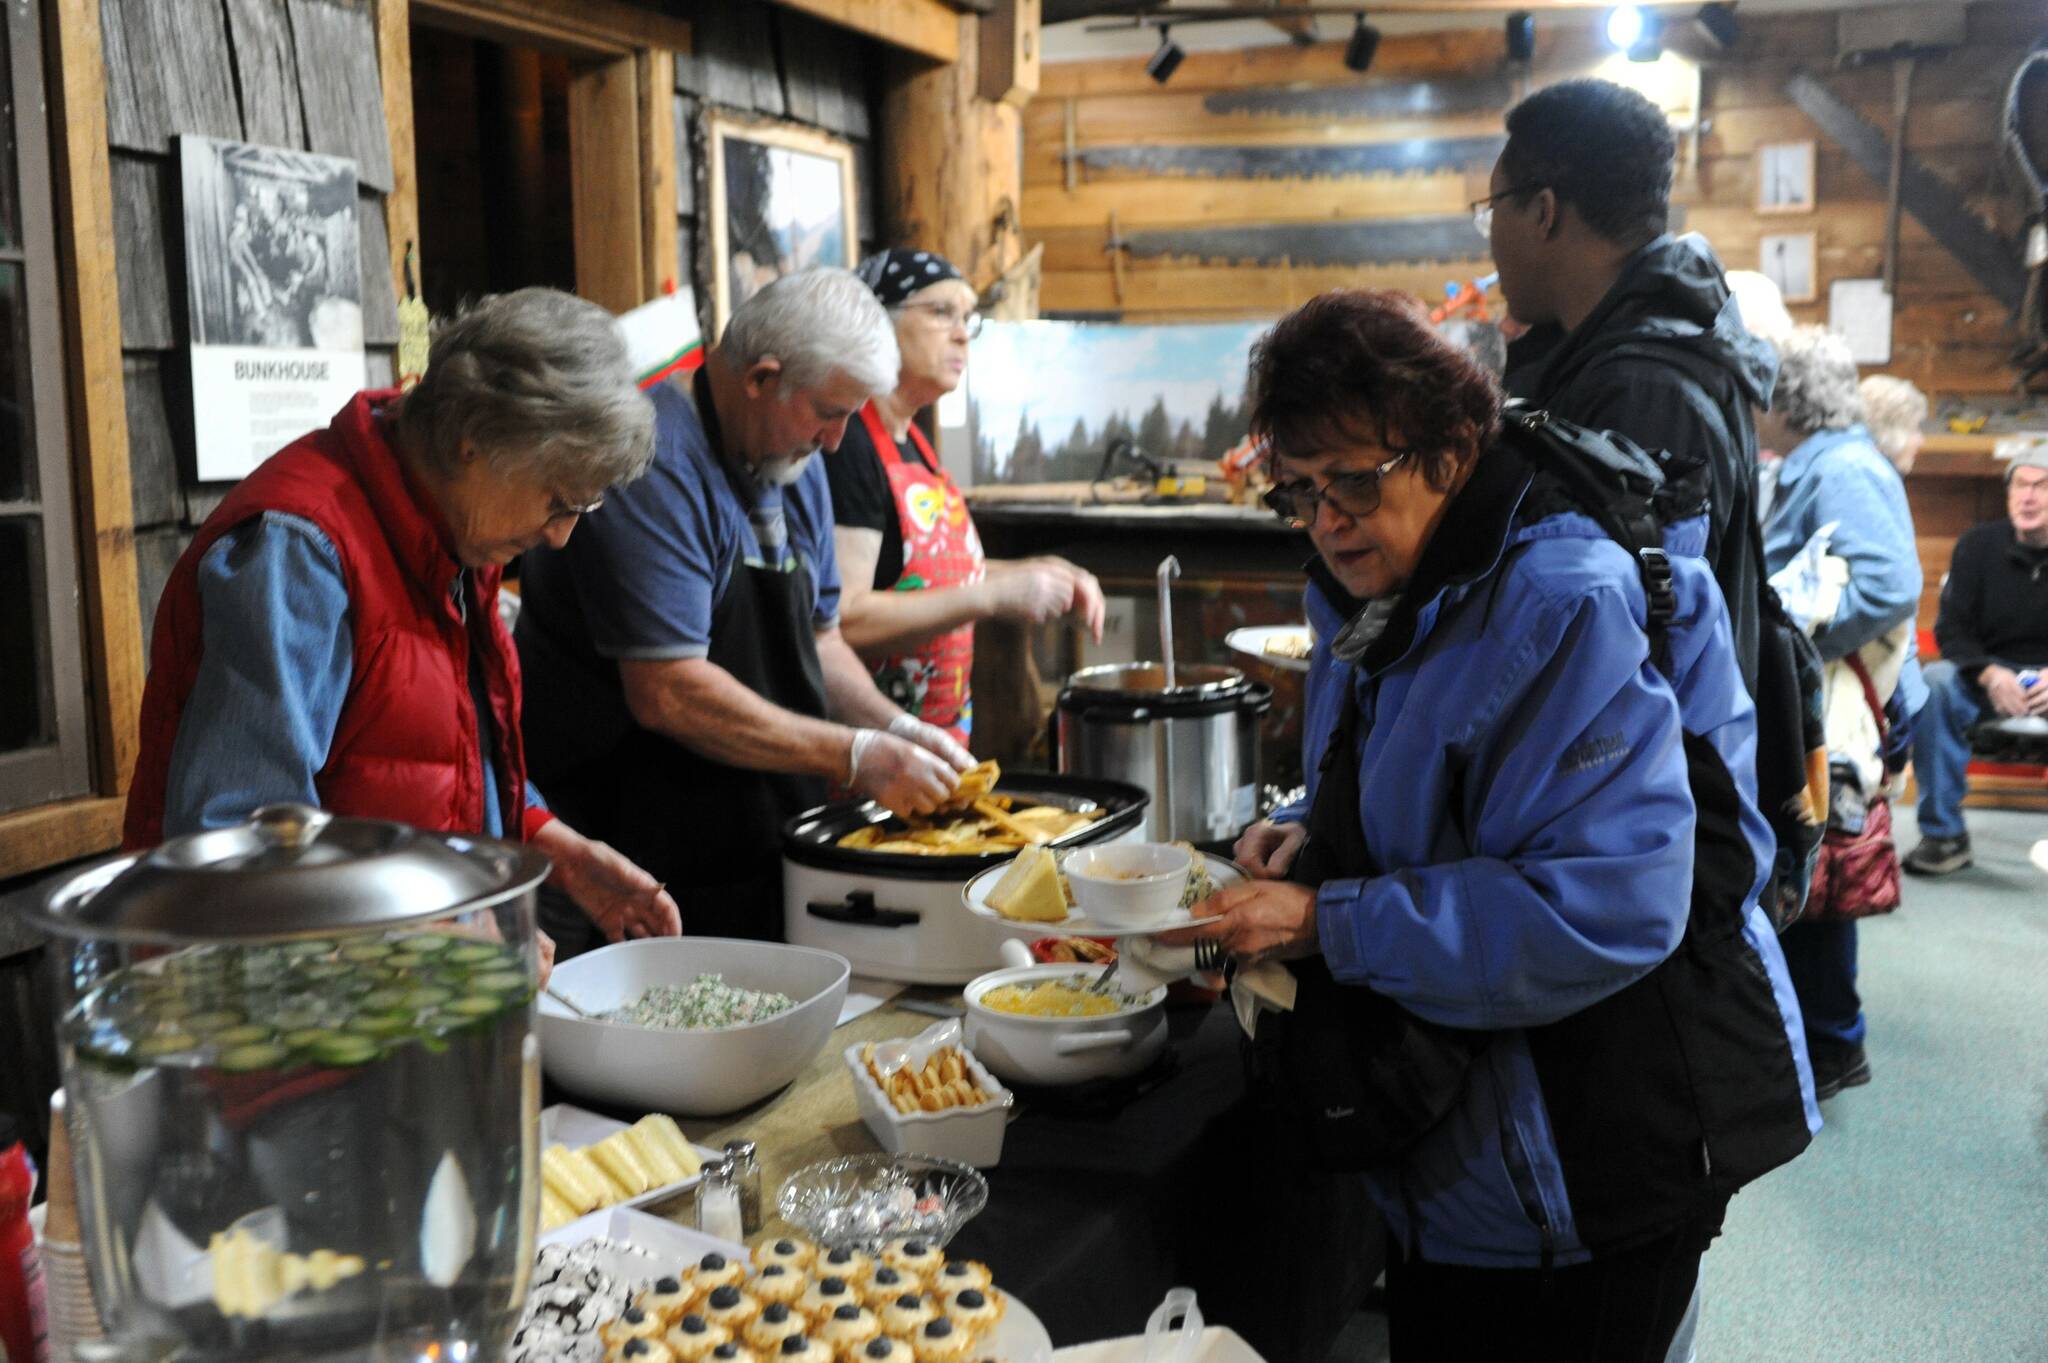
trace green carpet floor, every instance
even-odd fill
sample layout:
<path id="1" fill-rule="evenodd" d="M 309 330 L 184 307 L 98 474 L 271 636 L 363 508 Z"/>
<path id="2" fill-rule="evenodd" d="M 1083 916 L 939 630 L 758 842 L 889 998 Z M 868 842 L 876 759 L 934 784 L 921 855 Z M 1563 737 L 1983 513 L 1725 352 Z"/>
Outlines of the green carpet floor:
<path id="1" fill-rule="evenodd" d="M 1860 976 L 1874 1080 L 1823 1104 L 1824 1128 L 1804 1155 L 1745 1190 L 1732 1205 L 1726 1230 L 1704 1260 L 1704 1301 L 1696 1348 L 1699 1363 L 2048 1363 L 2048 878 L 2028 863 L 2029 846 L 2048 835 L 2048 816 L 1972 810 L 1976 866 L 1939 880 L 1907 879 L 1902 909 L 1859 926 Z M 1330 1363 L 1379 1363 L 1386 1358 L 1385 1318 L 1363 1312 L 1343 1334 Z M 1911 810 L 1900 810 L 1897 835 L 1902 853 L 1918 841 Z"/>

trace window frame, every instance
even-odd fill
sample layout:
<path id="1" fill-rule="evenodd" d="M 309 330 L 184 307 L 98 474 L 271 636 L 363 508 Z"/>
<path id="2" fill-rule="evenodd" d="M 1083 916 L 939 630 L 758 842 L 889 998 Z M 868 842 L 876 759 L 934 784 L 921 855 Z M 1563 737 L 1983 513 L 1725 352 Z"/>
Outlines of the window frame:
<path id="1" fill-rule="evenodd" d="M 0 753 L 0 814 L 12 814 L 89 794 L 92 788 L 93 733 L 87 703 L 88 692 L 67 400 L 60 267 L 51 158 L 54 141 L 44 83 L 45 45 L 40 5 L 7 5 L 5 13 L 21 239 L 18 247 L 0 250 L 0 265 L 16 265 L 21 272 L 27 352 L 17 360 L 27 371 L 37 493 L 27 502 L 5 504 L 11 514 L 31 515 L 40 522 L 40 600 L 37 605 L 43 652 L 43 701 L 54 730 L 53 742 Z"/>

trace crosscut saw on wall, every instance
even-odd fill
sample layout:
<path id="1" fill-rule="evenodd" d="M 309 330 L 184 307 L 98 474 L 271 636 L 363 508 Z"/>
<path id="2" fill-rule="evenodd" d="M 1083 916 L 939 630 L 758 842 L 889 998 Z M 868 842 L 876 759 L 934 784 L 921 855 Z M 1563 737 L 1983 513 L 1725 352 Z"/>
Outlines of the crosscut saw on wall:
<path id="1" fill-rule="evenodd" d="M 1267 115 L 1278 118 L 1361 121 L 1407 118 L 1427 118 L 1469 114 L 1500 113 L 1516 102 L 1516 82 L 1505 74 L 1474 77 L 1408 81 L 1385 81 L 1318 87 L 1269 86 L 1212 92 L 1203 99 L 1204 110 L 1214 115 Z"/>
<path id="2" fill-rule="evenodd" d="M 1127 252 L 1134 259 L 1193 257 L 1212 264 L 1292 265 L 1300 267 L 1480 262 L 1489 258 L 1489 242 L 1478 234 L 1468 214 L 1350 221 L 1136 230 L 1121 234 L 1113 227 L 1104 249 L 1112 253 Z M 1683 231 L 1683 210 L 1672 208 L 1670 231 Z"/>
<path id="3" fill-rule="evenodd" d="M 1484 171 L 1491 167 L 1507 141 L 1503 134 L 1448 138 L 1419 138 L 1396 141 L 1332 145 L 1275 146 L 1271 145 L 1120 145 L 1087 147 L 1072 154 L 1086 169 L 1132 171 L 1157 175 L 1229 178 L 1307 178 L 1419 173 Z"/>

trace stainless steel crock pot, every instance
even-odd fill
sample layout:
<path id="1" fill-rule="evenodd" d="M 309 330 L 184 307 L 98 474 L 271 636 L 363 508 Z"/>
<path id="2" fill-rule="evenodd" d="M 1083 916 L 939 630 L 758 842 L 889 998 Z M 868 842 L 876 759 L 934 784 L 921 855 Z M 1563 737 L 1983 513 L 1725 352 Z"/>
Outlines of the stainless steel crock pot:
<path id="1" fill-rule="evenodd" d="M 174 840 L 149 852 L 112 857 L 65 879 L 29 917 L 52 934 L 60 1013 L 57 1023 L 85 1246 L 109 1361 L 321 1359 L 502 1358 L 525 1293 L 538 1200 L 535 890 L 550 864 L 532 849 L 286 805 L 262 808 L 245 823 Z"/>
<path id="2" fill-rule="evenodd" d="M 1015 855 L 1007 851 L 971 856 L 922 856 L 838 847 L 839 839 L 860 828 L 889 819 L 888 811 L 873 802 L 848 799 L 818 807 L 790 820 L 784 827 L 784 937 L 787 942 L 845 955 L 858 975 L 919 984 L 962 984 L 1001 963 L 1000 947 L 1012 935 L 967 913 L 960 893 L 967 880 Z M 1138 835 L 1149 799 L 1143 789 L 1121 781 L 1037 773 L 1005 773 L 997 793 L 1074 810 L 1103 809 L 1103 816 L 1049 844 L 1060 849 Z"/>
<path id="3" fill-rule="evenodd" d="M 1203 841 L 1232 838 L 1256 817 L 1260 750 L 1259 719 L 1272 704 L 1272 687 L 1250 681 L 1236 668 L 1213 665 L 1176 665 L 1175 685 L 1168 689 L 1163 667 L 1154 661 L 1087 668 L 1069 677 L 1057 701 L 1058 767 L 1063 773 L 1128 782 L 1153 792 L 1144 834 L 1149 840 Z"/>

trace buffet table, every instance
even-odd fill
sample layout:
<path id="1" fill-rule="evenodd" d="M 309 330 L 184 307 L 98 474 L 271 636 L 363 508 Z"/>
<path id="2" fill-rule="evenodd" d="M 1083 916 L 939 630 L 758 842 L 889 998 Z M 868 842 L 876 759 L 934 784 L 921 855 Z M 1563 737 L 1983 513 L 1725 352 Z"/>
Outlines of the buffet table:
<path id="1" fill-rule="evenodd" d="M 1358 1179 L 1315 1174 L 1246 1100 L 1236 1021 L 1225 1006 L 1170 1008 L 1171 1049 L 1163 1066 L 1129 1085 L 1115 1101 L 1079 1102 L 1056 1091 L 1020 1092 L 999 1165 L 989 1170 L 990 1204 L 955 1238 L 948 1252 L 981 1260 L 1044 1321 L 1057 1346 L 1138 1332 L 1169 1286 L 1188 1285 L 1198 1290 L 1206 1320 L 1231 1326 L 1272 1363 L 1320 1363 L 1380 1268 L 1381 1228 Z M 934 1020 L 891 1003 L 844 1024 L 788 1090 L 728 1118 L 681 1123 L 693 1142 L 715 1146 L 732 1139 L 753 1140 L 761 1162 L 767 1224 L 756 1240 L 789 1231 L 773 1214 L 774 1196 L 787 1175 L 816 1160 L 879 1149 L 858 1115 L 842 1052 L 855 1042 L 914 1035 Z M 690 1220 L 693 1208 L 685 1200 L 659 1210 L 679 1220 Z M 918 989 L 905 997 L 958 1000 L 945 991 Z M 1357 1255 L 1329 1253 L 1335 1245 L 1362 1247 Z"/>

